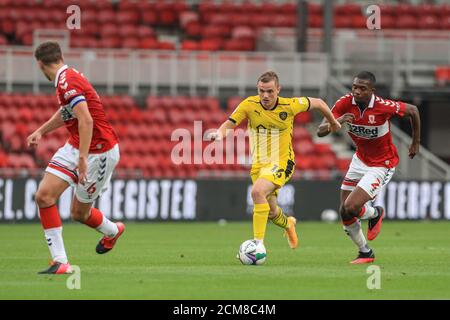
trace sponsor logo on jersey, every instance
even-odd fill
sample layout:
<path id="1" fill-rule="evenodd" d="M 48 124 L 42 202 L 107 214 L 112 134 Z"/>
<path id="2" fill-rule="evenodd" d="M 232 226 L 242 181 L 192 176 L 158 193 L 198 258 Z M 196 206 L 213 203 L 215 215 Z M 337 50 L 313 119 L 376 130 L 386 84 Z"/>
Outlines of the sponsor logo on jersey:
<path id="1" fill-rule="evenodd" d="M 64 99 L 66 100 L 76 94 L 77 94 L 77 91 L 74 89 L 67 91 L 64 95 Z"/>
<path id="2" fill-rule="evenodd" d="M 357 125 L 348 123 L 349 131 L 351 133 L 361 138 L 370 139 L 372 139 L 377 138 L 383 136 L 389 132 L 389 126 L 387 120 L 385 123 L 379 126 L 371 126 Z"/>

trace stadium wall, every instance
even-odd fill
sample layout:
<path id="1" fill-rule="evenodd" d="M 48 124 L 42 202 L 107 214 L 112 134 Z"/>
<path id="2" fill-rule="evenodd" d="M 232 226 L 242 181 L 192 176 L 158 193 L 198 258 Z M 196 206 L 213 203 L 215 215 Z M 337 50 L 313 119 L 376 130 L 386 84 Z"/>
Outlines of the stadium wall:
<path id="1" fill-rule="evenodd" d="M 234 221 L 251 219 L 252 203 L 250 193 L 251 185 L 249 180 L 232 181 L 214 180 L 125 180 L 117 179 L 112 181 L 110 187 L 95 204 L 107 216 L 115 220 L 156 221 L 217 221 L 221 219 Z M 374 202 L 385 207 L 388 219 L 433 220 L 445 219 L 450 221 L 450 182 L 438 181 L 391 181 Z M 295 181 L 286 185 L 280 190 L 279 201 L 282 208 L 289 214 L 293 213 L 301 220 L 319 220 L 323 211 L 327 209 L 337 210 L 339 203 L 339 193 L 340 181 Z M 37 222 L 39 218 L 34 200 L 34 194 L 38 185 L 38 180 L 22 178 L 18 179 L 0 179 L 0 223 L 27 222 Z M 63 220 L 70 220 L 70 204 L 73 190 L 69 189 L 62 196 L 58 205 Z"/>

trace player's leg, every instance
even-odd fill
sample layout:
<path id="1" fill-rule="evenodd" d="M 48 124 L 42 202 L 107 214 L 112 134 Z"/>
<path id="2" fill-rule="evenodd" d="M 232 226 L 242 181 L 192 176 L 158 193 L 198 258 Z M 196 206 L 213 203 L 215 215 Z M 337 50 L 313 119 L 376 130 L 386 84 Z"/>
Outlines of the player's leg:
<path id="1" fill-rule="evenodd" d="M 254 205 L 253 218 L 253 226 L 254 238 L 259 241 L 263 241 L 264 239 L 268 217 L 269 216 L 270 208 L 269 204 L 267 200 L 267 196 L 276 190 L 279 187 L 272 182 L 263 178 L 258 178 L 254 183 L 252 189 L 251 195 L 253 200 Z"/>
<path id="2" fill-rule="evenodd" d="M 35 195 L 35 200 L 39 210 L 39 214 L 47 243 L 52 257 L 52 265 L 47 269 L 39 273 L 51 274 L 72 273 L 65 249 L 62 233 L 62 224 L 59 212 L 56 205 L 57 201 L 63 192 L 69 187 L 69 183 L 60 177 L 46 171 Z"/>
<path id="3" fill-rule="evenodd" d="M 361 224 L 358 218 L 358 216 L 353 214 L 352 211 L 348 212 L 352 204 L 354 207 L 354 202 L 348 202 L 355 197 L 349 197 L 357 190 L 357 186 L 361 179 L 367 173 L 367 167 L 355 155 L 345 176 L 341 186 L 340 201 L 340 206 L 339 210 L 343 225 L 344 230 L 358 249 L 359 253 L 358 256 L 352 263 L 363 263 L 372 262 L 374 258 L 373 251 L 367 246 L 367 242 L 362 231 Z M 356 199 L 360 193 L 356 191 Z"/>
<path id="4" fill-rule="evenodd" d="M 289 223 L 288 220 L 288 216 L 285 215 L 282 209 L 278 205 L 277 200 L 277 196 L 276 192 L 275 192 L 268 195 L 267 200 L 269 204 L 270 209 L 269 216 L 269 220 L 270 220 L 276 225 L 284 229 L 288 227 Z"/>
<path id="5" fill-rule="evenodd" d="M 365 192 L 370 200 L 364 203 L 358 214 L 361 219 L 368 219 L 368 229 L 367 236 L 368 240 L 374 240 L 380 232 L 382 223 L 384 216 L 384 209 L 378 206 L 374 207 L 372 204 L 372 200 L 377 196 L 380 191 L 390 180 L 395 172 L 395 168 L 370 167 L 367 172 L 357 185 L 361 189 L 361 193 Z"/>
<path id="6" fill-rule="evenodd" d="M 72 219 L 88 226 L 96 230 L 104 235 L 98 244 L 96 248 L 97 253 L 101 254 L 107 252 L 113 248 L 117 240 L 122 234 L 125 228 L 124 224 L 120 222 L 115 223 L 108 219 L 101 211 L 96 208 L 92 207 L 92 203 L 85 203 L 80 201 L 76 194 L 72 202 L 71 213 Z"/>
<path id="7" fill-rule="evenodd" d="M 348 214 L 345 209 L 345 204 L 348 199 L 352 193 L 356 191 L 356 187 L 353 191 L 345 190 L 341 190 L 341 199 L 340 212 L 342 220 L 344 230 L 351 239 L 358 249 L 358 255 L 356 259 L 351 262 L 354 264 L 374 262 L 374 254 L 372 249 L 367 245 L 367 241 L 362 231 L 361 224 L 360 220 L 358 218 Z"/>
<path id="8" fill-rule="evenodd" d="M 292 216 L 288 216 L 283 212 L 282 208 L 278 206 L 277 199 L 277 190 L 268 196 L 267 199 L 270 207 L 269 218 L 274 224 L 284 229 L 285 231 L 285 236 L 287 237 L 289 245 L 294 250 L 298 245 L 298 238 L 297 233 L 295 228 L 296 224 L 296 219 Z"/>
<path id="9" fill-rule="evenodd" d="M 106 190 L 110 181 L 114 169 L 120 158 L 119 154 L 118 145 L 106 153 L 95 155 L 89 155 L 88 160 L 88 169 L 87 180 L 84 185 L 77 184 L 74 198 L 72 202 L 71 213 L 73 219 L 82 223 L 98 231 L 104 235 L 97 245 L 96 252 L 100 254 L 106 253 L 113 248 L 117 240 L 125 230 L 125 225 L 120 222 L 115 223 L 108 219 L 100 210 L 92 207 L 92 203 Z"/>

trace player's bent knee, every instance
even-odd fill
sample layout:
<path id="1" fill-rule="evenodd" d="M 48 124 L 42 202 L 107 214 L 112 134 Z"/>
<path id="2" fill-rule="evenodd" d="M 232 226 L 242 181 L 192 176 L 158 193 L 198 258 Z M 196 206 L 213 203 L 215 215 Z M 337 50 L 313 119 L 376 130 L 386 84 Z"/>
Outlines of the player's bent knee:
<path id="1" fill-rule="evenodd" d="M 266 199 L 266 195 L 265 195 L 264 191 L 256 188 L 257 189 L 252 189 L 251 195 L 254 202 L 258 202 L 263 201 Z"/>
<path id="2" fill-rule="evenodd" d="M 360 210 L 359 206 L 351 202 L 347 202 L 347 200 L 344 204 L 343 209 L 344 207 L 345 214 L 351 217 L 355 217 L 359 214 L 358 213 Z"/>
<path id="3" fill-rule="evenodd" d="M 38 189 L 36 193 L 35 194 L 35 200 L 39 208 L 46 208 L 51 206 L 55 204 L 57 200 L 50 192 L 44 189 Z"/>

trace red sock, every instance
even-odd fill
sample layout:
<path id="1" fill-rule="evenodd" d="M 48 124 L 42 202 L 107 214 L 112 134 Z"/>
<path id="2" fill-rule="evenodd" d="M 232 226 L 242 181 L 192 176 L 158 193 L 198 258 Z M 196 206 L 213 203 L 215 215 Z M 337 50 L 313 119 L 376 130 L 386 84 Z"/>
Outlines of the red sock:
<path id="1" fill-rule="evenodd" d="M 350 225 L 356 222 L 358 220 L 356 219 L 358 218 L 354 217 L 349 220 L 343 220 L 342 223 L 346 226 Z"/>
<path id="2" fill-rule="evenodd" d="M 59 212 L 56 205 L 55 205 L 45 208 L 39 208 L 39 212 L 42 226 L 43 226 L 44 230 L 63 226 L 62 225 L 61 219 L 59 213 Z"/>
<path id="3" fill-rule="evenodd" d="M 92 228 L 96 228 L 100 226 L 102 224 L 103 220 L 103 214 L 99 210 L 95 208 L 91 208 L 90 214 L 89 218 L 84 223 Z"/>
<path id="4" fill-rule="evenodd" d="M 359 213 L 358 212 L 358 217 L 362 217 L 366 211 L 366 209 L 365 204 L 361 209 Z"/>

